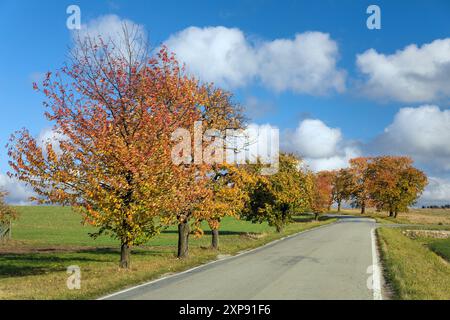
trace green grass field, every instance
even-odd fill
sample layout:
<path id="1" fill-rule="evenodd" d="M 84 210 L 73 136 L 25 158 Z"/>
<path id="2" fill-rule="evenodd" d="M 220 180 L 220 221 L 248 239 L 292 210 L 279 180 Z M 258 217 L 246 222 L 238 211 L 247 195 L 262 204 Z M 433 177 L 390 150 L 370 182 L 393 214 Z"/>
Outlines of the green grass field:
<path id="1" fill-rule="evenodd" d="M 397 229 L 384 227 L 377 230 L 380 246 L 385 278 L 393 291 L 393 299 L 441 299 L 446 300 L 450 299 L 450 264 L 430 250 L 425 242 L 418 240 L 413 240 L 402 234 L 402 229 Z M 436 252 L 443 252 L 442 249 L 449 241 L 433 240 L 429 242 L 432 248 L 438 248 Z"/>
<path id="2" fill-rule="evenodd" d="M 221 228 L 219 252 L 209 249 L 210 236 L 207 232 L 201 239 L 191 236 L 190 243 L 191 252 L 190 257 L 184 260 L 177 259 L 175 255 L 176 251 L 177 235 L 175 228 L 169 228 L 143 246 L 134 249 L 131 259 L 132 267 L 130 272 L 118 269 L 119 249 L 119 242 L 105 236 L 95 240 L 89 237 L 88 233 L 93 231 L 92 227 L 80 225 L 80 217 L 69 208 L 55 207 L 19 207 L 20 218 L 14 222 L 12 242 L 0 245 L 0 299 L 78 299 L 93 298 L 170 273 L 183 270 L 202 263 L 216 259 L 218 254 L 225 255 L 260 246 L 275 239 L 334 221 L 333 219 L 318 222 L 312 221 L 310 216 L 296 217 L 296 222 L 287 226 L 282 234 L 278 234 L 266 224 L 255 224 L 230 218 L 224 219 Z M 73 265 L 81 267 L 81 290 L 69 290 L 66 285 L 67 267 Z"/>
<path id="3" fill-rule="evenodd" d="M 446 239 L 442 239 L 433 241 L 429 244 L 430 249 L 432 250 L 445 259 L 449 262 L 450 262 L 450 238 Z"/>
<path id="4" fill-rule="evenodd" d="M 447 261 L 450 262 L 450 238 L 444 239 L 423 238 L 419 238 L 416 240 L 420 242 L 441 257 Z"/>

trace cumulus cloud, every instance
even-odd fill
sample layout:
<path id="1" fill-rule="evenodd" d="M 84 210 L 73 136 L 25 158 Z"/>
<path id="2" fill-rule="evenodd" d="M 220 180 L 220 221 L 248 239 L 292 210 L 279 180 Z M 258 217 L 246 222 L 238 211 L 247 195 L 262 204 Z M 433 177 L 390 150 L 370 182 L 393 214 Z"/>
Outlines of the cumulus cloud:
<path id="1" fill-rule="evenodd" d="M 435 171 L 450 170 L 450 110 L 441 110 L 438 106 L 432 105 L 426 105 L 415 108 L 402 108 L 395 116 L 393 121 L 380 136 L 375 139 L 370 148 L 379 152 L 395 154 L 409 155 L 420 162 L 433 165 Z"/>
<path id="2" fill-rule="evenodd" d="M 236 28 L 227 28 L 219 26 L 206 28 L 190 27 L 179 32 L 171 36 L 165 43 L 169 49 L 175 52 L 180 60 L 187 64 L 189 71 L 199 76 L 206 81 L 211 81 L 232 86 L 241 86 L 246 84 L 250 79 L 254 77 L 257 71 L 257 63 L 254 59 L 255 55 L 253 49 L 247 41 L 242 31 Z"/>
<path id="3" fill-rule="evenodd" d="M 34 195 L 33 191 L 28 187 L 22 183 L 16 180 L 17 179 L 10 178 L 6 175 L 0 173 L 0 190 L 8 192 L 6 199 L 7 203 L 15 205 L 25 205 L 30 204 L 29 198 Z"/>
<path id="4" fill-rule="evenodd" d="M 342 140 L 342 135 L 340 129 L 327 127 L 321 120 L 307 119 L 302 121 L 295 131 L 293 138 L 294 138 L 293 144 L 300 153 L 308 157 L 319 158 L 331 157 L 336 153 L 337 143 Z"/>
<path id="5" fill-rule="evenodd" d="M 357 56 L 357 65 L 362 74 L 368 77 L 364 87 L 364 91 L 372 97 L 392 100 L 404 102 L 427 102 L 434 101 L 440 98 L 446 98 L 450 96 L 450 87 L 448 84 L 450 80 L 450 38 L 436 40 L 418 47 L 416 44 L 412 44 L 390 55 L 379 53 L 375 49 L 370 49 L 363 53 Z"/>
<path id="6" fill-rule="evenodd" d="M 345 75 L 344 71 L 336 69 L 336 64 L 338 56 L 338 48 L 337 43 L 330 38 L 329 34 L 318 32 L 306 32 L 301 34 L 297 34 L 294 39 L 279 39 L 269 42 L 265 42 L 256 52 L 259 69 L 259 76 L 262 81 L 267 87 L 272 88 L 279 92 L 289 90 L 300 93 L 317 94 L 323 94 L 331 90 L 339 92 L 343 92 L 345 88 Z"/>
<path id="7" fill-rule="evenodd" d="M 288 151 L 293 152 L 299 155 L 304 159 L 306 164 L 314 171 L 331 170 L 347 167 L 349 159 L 360 156 L 361 153 L 358 146 L 353 142 L 345 140 L 339 128 L 330 128 L 320 120 L 314 119 L 306 119 L 301 122 L 294 132 L 286 132 L 283 138 L 283 148 Z"/>
<path id="8" fill-rule="evenodd" d="M 338 52 L 337 43 L 327 34 L 319 32 L 307 32 L 298 34 L 292 39 L 277 39 L 273 41 L 251 42 L 240 29 L 220 26 L 207 28 L 190 27 L 172 35 L 165 43 L 168 48 L 176 53 L 178 58 L 187 65 L 189 71 L 204 80 L 213 82 L 230 87 L 243 87 L 258 81 L 262 83 L 267 87 L 277 92 L 286 91 L 309 94 L 325 94 L 331 91 L 341 92 L 345 90 L 345 72 L 337 68 Z"/>
<path id="9" fill-rule="evenodd" d="M 334 155 L 330 157 L 324 158 L 312 158 L 306 157 L 305 161 L 314 172 L 325 170 L 334 170 L 348 167 L 350 159 L 355 158 L 361 156 L 359 148 L 355 146 L 344 146 L 343 149 L 338 152 Z"/>
<path id="10" fill-rule="evenodd" d="M 428 177 L 429 184 L 426 188 L 420 200 L 421 202 L 436 203 L 443 203 L 448 204 L 450 201 L 450 179 L 445 179 L 434 177 Z"/>

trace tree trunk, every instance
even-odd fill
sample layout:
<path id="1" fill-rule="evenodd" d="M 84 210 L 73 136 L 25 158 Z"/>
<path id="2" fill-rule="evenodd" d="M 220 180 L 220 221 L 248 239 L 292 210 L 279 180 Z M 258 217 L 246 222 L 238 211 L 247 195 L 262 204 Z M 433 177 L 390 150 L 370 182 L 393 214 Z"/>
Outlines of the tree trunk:
<path id="1" fill-rule="evenodd" d="M 186 221 L 180 222 L 178 225 L 178 250 L 177 257 L 180 258 L 184 258 L 188 257 L 188 241 L 190 230 L 189 223 L 187 219 Z"/>
<path id="2" fill-rule="evenodd" d="M 365 202 L 362 202 L 361 207 L 361 214 L 365 214 L 366 208 Z"/>
<path id="3" fill-rule="evenodd" d="M 131 268 L 130 267 L 130 250 L 131 252 L 129 245 L 126 243 L 122 243 L 121 248 L 121 249 L 120 268 L 127 269 Z"/>
<path id="4" fill-rule="evenodd" d="M 319 215 L 319 213 L 314 213 L 314 220 L 317 221 L 318 221 Z"/>
<path id="5" fill-rule="evenodd" d="M 338 201 L 338 207 L 337 212 L 341 212 L 341 201 Z"/>
<path id="6" fill-rule="evenodd" d="M 212 229 L 212 238 L 211 247 L 216 250 L 218 250 L 219 246 L 219 230 L 217 229 Z"/>
<path id="7" fill-rule="evenodd" d="M 276 231 L 277 233 L 281 233 L 283 230 L 283 226 L 281 225 L 276 225 Z"/>
<path id="8" fill-rule="evenodd" d="M 391 209 L 389 212 L 389 217 L 393 217 L 394 215 L 394 213 Z"/>
<path id="9" fill-rule="evenodd" d="M 394 213 L 394 218 L 397 218 L 398 212 L 396 210 Z"/>

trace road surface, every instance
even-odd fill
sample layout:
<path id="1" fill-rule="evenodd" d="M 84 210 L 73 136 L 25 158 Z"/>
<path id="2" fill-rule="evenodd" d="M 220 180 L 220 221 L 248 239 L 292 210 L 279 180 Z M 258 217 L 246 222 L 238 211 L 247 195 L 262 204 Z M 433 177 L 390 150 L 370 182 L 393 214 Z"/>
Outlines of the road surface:
<path id="1" fill-rule="evenodd" d="M 218 261 L 183 273 L 158 280 L 106 297 L 108 299 L 220 299 L 226 300 L 246 299 L 374 299 L 374 293 L 367 288 L 368 269 L 373 263 L 373 246 L 371 231 L 375 226 L 374 220 L 349 217 L 341 219 L 336 223 L 305 232 L 238 256 Z"/>

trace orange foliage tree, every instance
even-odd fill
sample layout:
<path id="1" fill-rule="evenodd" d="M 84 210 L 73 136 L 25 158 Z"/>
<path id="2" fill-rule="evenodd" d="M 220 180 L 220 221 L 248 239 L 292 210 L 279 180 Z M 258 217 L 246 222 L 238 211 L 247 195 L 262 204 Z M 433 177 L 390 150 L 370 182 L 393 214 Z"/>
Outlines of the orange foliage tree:
<path id="1" fill-rule="evenodd" d="M 330 210 L 333 202 L 333 181 L 335 174 L 331 171 L 321 171 L 312 176 L 313 185 L 311 197 L 311 208 L 315 215 L 317 221 L 319 214 Z"/>
<path id="2" fill-rule="evenodd" d="M 360 157 L 349 160 L 350 166 L 349 171 L 351 175 L 353 180 L 352 185 L 353 185 L 353 189 L 351 193 L 351 197 L 355 206 L 361 209 L 361 214 L 364 214 L 368 205 L 370 205 L 370 196 L 368 170 L 368 165 L 372 158 L 364 157 Z"/>
<path id="3" fill-rule="evenodd" d="M 41 87 L 34 86 L 47 97 L 45 116 L 53 125 L 54 137 L 52 142 L 39 142 L 25 129 L 14 134 L 8 146 L 12 170 L 9 174 L 30 185 L 38 196 L 36 200 L 42 203 L 56 203 L 71 206 L 82 214 L 85 222 L 97 227 L 98 231 L 93 236 L 106 233 L 120 240 L 121 246 L 120 267 L 129 268 L 131 247 L 144 242 L 150 237 L 158 233 L 161 226 L 173 222 L 173 213 L 186 212 L 186 203 L 192 206 L 203 200 L 202 167 L 174 165 L 171 155 L 172 145 L 171 134 L 177 127 L 191 127 L 194 122 L 202 118 L 201 109 L 205 102 L 205 91 L 196 80 L 185 75 L 174 58 L 163 48 L 152 58 L 134 51 L 134 38 L 126 38 L 127 49 L 125 53 L 116 49 L 114 43 L 105 43 L 100 39 L 89 39 L 79 40 L 68 65 L 54 74 L 48 73 Z"/>
<path id="4" fill-rule="evenodd" d="M 208 186 L 212 192 L 212 196 L 208 198 L 208 200 L 203 202 L 202 206 L 197 210 L 206 212 L 199 217 L 205 217 L 211 230 L 211 248 L 218 249 L 219 243 L 219 232 L 221 221 L 224 217 L 228 216 L 238 218 L 245 205 L 249 200 L 249 195 L 248 191 L 252 179 L 245 170 L 234 165 L 226 164 L 215 167 Z M 196 222 L 200 232 L 202 232 L 199 227 L 201 219 Z"/>
<path id="5" fill-rule="evenodd" d="M 407 157 L 382 156 L 373 158 L 368 167 L 369 187 L 371 200 L 378 210 L 385 210 L 389 212 L 389 216 L 397 217 L 398 213 L 407 211 L 409 206 L 414 204 L 423 191 L 427 183 L 427 177 L 423 172 L 413 167 L 413 162 L 411 158 Z"/>
<path id="6" fill-rule="evenodd" d="M 191 196 L 182 200 L 181 209 L 174 215 L 178 222 L 179 239 L 178 244 L 178 258 L 187 258 L 189 251 L 189 235 L 191 231 L 191 223 L 195 226 L 197 234 L 202 234 L 201 221 L 206 220 L 212 229 L 213 237 L 213 246 L 218 244 L 218 229 L 220 225 L 220 220 L 223 216 L 234 215 L 239 206 L 237 200 L 241 197 L 239 180 L 237 174 L 232 165 L 226 163 L 226 133 L 230 130 L 244 129 L 244 119 L 239 106 L 233 103 L 231 94 L 209 84 L 205 84 L 200 87 L 202 95 L 202 102 L 200 110 L 199 121 L 193 124 L 194 130 L 190 131 L 185 128 L 177 133 L 178 145 L 174 150 L 175 157 L 186 154 L 185 158 L 180 164 L 188 174 L 184 176 L 183 184 L 186 188 L 182 195 Z M 234 194 L 237 198 L 230 197 L 229 193 Z"/>
<path id="7" fill-rule="evenodd" d="M 337 211 L 340 212 L 341 210 L 341 206 L 343 201 L 349 200 L 351 196 L 355 186 L 354 184 L 353 177 L 349 169 L 341 169 L 335 172 L 334 178 L 332 183 L 333 187 L 332 194 L 333 192 L 333 199 L 337 204 Z"/>
<path id="8" fill-rule="evenodd" d="M 207 89 L 207 99 L 202 114 L 202 119 L 205 126 L 205 130 L 204 134 L 208 143 L 211 148 L 206 150 L 205 155 L 206 158 L 212 160 L 211 170 L 208 174 L 209 179 L 207 186 L 211 195 L 198 210 L 196 214 L 196 227 L 199 232 L 203 233 L 200 227 L 202 219 L 206 218 L 212 234 L 211 243 L 211 248 L 218 249 L 219 241 L 219 229 L 222 218 L 226 216 L 237 217 L 247 201 L 248 197 L 247 191 L 250 180 L 250 178 L 246 171 L 234 164 L 227 161 L 227 153 L 238 151 L 233 149 L 234 146 L 227 145 L 227 139 L 231 138 L 229 135 L 237 134 L 241 130 L 245 129 L 245 119 L 240 106 L 233 102 L 231 93 L 209 86 Z"/>

